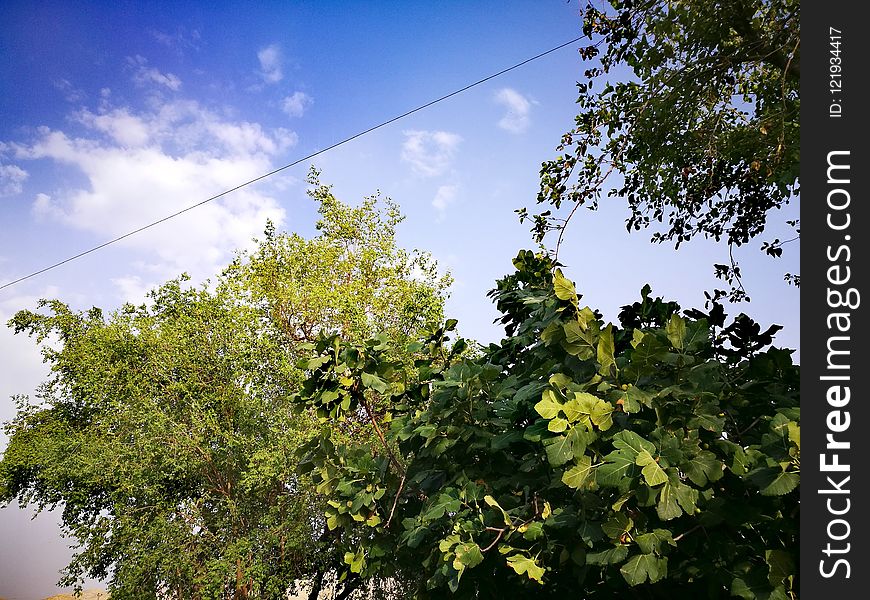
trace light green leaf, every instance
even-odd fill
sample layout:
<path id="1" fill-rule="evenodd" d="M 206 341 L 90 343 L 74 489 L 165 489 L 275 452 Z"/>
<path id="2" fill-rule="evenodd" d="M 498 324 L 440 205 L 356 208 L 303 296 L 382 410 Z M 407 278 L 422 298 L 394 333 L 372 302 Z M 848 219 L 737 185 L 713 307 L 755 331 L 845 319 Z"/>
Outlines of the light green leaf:
<path id="1" fill-rule="evenodd" d="M 601 332 L 598 340 L 597 353 L 597 359 L 600 366 L 599 371 L 602 375 L 609 376 L 615 376 L 617 372 L 615 357 L 615 347 L 612 332 L 613 324 L 608 324 Z"/>
<path id="2" fill-rule="evenodd" d="M 545 572 L 544 568 L 539 566 L 535 559 L 519 554 L 508 557 L 507 564 L 519 575 L 525 574 L 531 579 L 539 583 L 543 584 L 542 578 Z"/>
<path id="3" fill-rule="evenodd" d="M 380 393 L 384 393 L 388 388 L 388 384 L 376 375 L 364 372 L 363 371 L 361 378 L 362 378 L 362 382 L 365 387 L 373 389 Z"/>
<path id="4" fill-rule="evenodd" d="M 512 521 L 509 516 L 493 497 L 489 495 L 484 496 L 484 502 L 491 507 L 498 509 L 502 514 L 505 525 L 509 526 L 509 527 L 513 525 Z"/>
<path id="5" fill-rule="evenodd" d="M 645 450 L 650 454 L 656 453 L 656 449 L 655 445 L 632 431 L 624 430 L 613 436 L 613 445 L 619 449 L 623 449 L 632 454 L 633 460 L 641 451 Z"/>
<path id="6" fill-rule="evenodd" d="M 642 467 L 642 474 L 648 485 L 652 487 L 663 484 L 669 480 L 664 470 L 660 467 L 651 454 L 646 450 L 642 450 L 635 460 L 636 464 Z"/>
<path id="7" fill-rule="evenodd" d="M 673 314 L 666 326 L 667 337 L 676 349 L 682 350 L 686 333 L 686 324 L 685 320 L 676 314 Z"/>
<path id="8" fill-rule="evenodd" d="M 556 296 L 561 300 L 577 300 L 575 285 L 565 278 L 560 269 L 556 269 L 554 276 L 554 288 Z"/>
<path id="9" fill-rule="evenodd" d="M 344 556 L 344 562 L 350 566 L 351 573 L 361 573 L 365 565 L 365 556 L 364 552 L 361 548 L 355 553 L 347 552 Z"/>
<path id="10" fill-rule="evenodd" d="M 612 415 L 614 407 L 608 402 L 598 399 L 598 401 L 592 410 L 591 417 L 592 423 L 598 426 L 601 431 L 606 431 L 613 426 Z"/>
<path id="11" fill-rule="evenodd" d="M 593 468 L 590 456 L 585 455 L 578 458 L 576 462 L 577 464 L 567 471 L 563 473 L 561 480 L 568 486 L 574 489 L 580 489 L 590 478 Z"/>
<path id="12" fill-rule="evenodd" d="M 551 419 L 557 416 L 559 412 L 562 408 L 562 404 L 557 400 L 553 390 L 545 389 L 542 395 L 542 399 L 534 407 L 537 412 L 545 419 Z"/>
<path id="13" fill-rule="evenodd" d="M 482 562 L 484 558 L 478 545 L 473 542 L 468 542 L 457 545 L 454 550 L 455 556 L 454 567 L 461 570 L 455 566 L 457 561 L 461 566 L 471 568 L 475 567 Z"/>
<path id="14" fill-rule="evenodd" d="M 794 421 L 790 421 L 787 426 L 788 428 L 788 432 L 789 440 L 792 441 L 800 450 L 800 425 Z"/>
<path id="15" fill-rule="evenodd" d="M 543 529 L 543 525 L 540 521 L 536 521 L 525 526 L 524 532 L 521 526 L 520 530 L 523 534 L 523 538 L 529 541 L 533 541 L 542 538 L 544 535 Z"/>
<path id="16" fill-rule="evenodd" d="M 549 421 L 548 426 L 548 430 L 555 433 L 559 433 L 563 432 L 568 428 L 568 422 L 565 418 L 558 417 Z"/>

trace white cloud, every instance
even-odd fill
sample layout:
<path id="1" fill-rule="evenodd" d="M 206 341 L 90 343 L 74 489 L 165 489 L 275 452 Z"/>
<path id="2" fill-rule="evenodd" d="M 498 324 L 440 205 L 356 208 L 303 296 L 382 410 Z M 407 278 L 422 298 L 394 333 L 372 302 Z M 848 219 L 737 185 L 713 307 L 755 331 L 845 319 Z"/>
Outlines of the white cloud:
<path id="1" fill-rule="evenodd" d="M 410 164 L 417 174 L 427 177 L 443 174 L 449 167 L 453 157 L 462 139 L 458 134 L 442 131 L 431 131 L 409 130 L 403 132 L 405 139 L 402 148 L 401 158 Z"/>
<path id="2" fill-rule="evenodd" d="M 139 275 L 131 275 L 123 277 L 111 279 L 112 284 L 114 284 L 118 290 L 119 295 L 121 302 L 128 302 L 135 305 L 146 303 L 148 292 L 159 284 L 155 283 L 154 284 L 145 282 Z"/>
<path id="3" fill-rule="evenodd" d="M 86 177 L 81 188 L 38 194 L 31 210 L 37 217 L 54 219 L 75 229 L 94 233 L 97 242 L 124 234 L 274 169 L 273 159 L 296 143 L 296 134 L 286 129 L 268 129 L 255 122 L 229 120 L 194 101 L 175 100 L 138 112 L 128 107 L 103 107 L 96 112 L 84 110 L 74 114 L 74 120 L 87 128 L 82 136 L 41 126 L 31 143 L 9 145 L 18 159 L 46 159 L 72 168 Z M 120 242 L 157 266 L 148 277 L 151 281 L 174 276 L 185 270 L 198 279 L 210 276 L 227 261 L 233 250 L 248 246 L 269 218 L 279 225 L 284 221 L 285 211 L 262 185 L 242 189 Z M 136 273 L 114 282 L 125 296 L 136 295 Z"/>
<path id="4" fill-rule="evenodd" d="M 283 100 L 282 107 L 283 111 L 291 117 L 302 117 L 306 109 L 312 105 L 314 101 L 312 97 L 305 93 L 297 90 L 295 93 L 287 97 Z"/>
<path id="5" fill-rule="evenodd" d="M 157 69 L 152 67 L 148 67 L 147 59 L 139 55 L 127 59 L 130 66 L 134 68 L 134 73 L 133 80 L 137 85 L 144 86 L 151 84 L 156 84 L 167 88 L 173 91 L 177 91 L 181 88 L 182 82 L 177 76 L 171 73 L 162 73 Z"/>
<path id="6" fill-rule="evenodd" d="M 272 44 L 258 51 L 257 55 L 260 65 L 260 76 L 268 83 L 277 83 L 283 79 L 282 62 L 281 50 L 277 44 Z"/>
<path id="7" fill-rule="evenodd" d="M 63 217 L 63 212 L 53 201 L 50 195 L 43 193 L 38 193 L 32 205 L 31 209 L 33 214 L 38 220 L 42 220 L 46 218 L 59 218 Z"/>
<path id="8" fill-rule="evenodd" d="M 439 220 L 444 218 L 448 206 L 454 202 L 459 187 L 455 185 L 441 185 L 438 189 L 431 205 L 438 211 L 439 216 Z"/>
<path id="9" fill-rule="evenodd" d="M 504 88 L 496 92 L 494 99 L 497 103 L 505 107 L 507 112 L 498 123 L 499 127 L 509 132 L 517 134 L 526 131 L 530 123 L 529 113 L 531 109 L 532 102 L 515 90 L 510 88 Z"/>
<path id="10" fill-rule="evenodd" d="M 0 197 L 14 195 L 18 194 L 22 191 L 24 182 L 29 176 L 28 172 L 15 165 L 8 165 L 0 164 Z"/>

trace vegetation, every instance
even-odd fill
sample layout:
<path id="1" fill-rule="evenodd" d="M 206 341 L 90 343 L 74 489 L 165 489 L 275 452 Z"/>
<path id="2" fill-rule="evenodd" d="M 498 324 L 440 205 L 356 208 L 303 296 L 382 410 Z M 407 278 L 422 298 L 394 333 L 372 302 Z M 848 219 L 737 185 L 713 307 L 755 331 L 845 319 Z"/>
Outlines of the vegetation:
<path id="1" fill-rule="evenodd" d="M 428 256 L 398 250 L 393 235 L 401 217 L 396 206 L 371 197 L 355 210 L 340 203 L 313 172 L 311 193 L 322 215 L 315 239 L 278 235 L 270 225 L 256 251 L 239 255 L 213 288 L 191 289 L 178 279 L 152 292 L 148 305 L 126 306 L 106 318 L 99 309 L 78 313 L 59 301 L 42 302 L 47 312 L 19 312 L 10 325 L 35 337 L 53 371 L 34 405 L 21 398 L 18 417 L 5 428 L 11 440 L 0 464 L 0 501 L 63 507 L 63 524 L 82 544 L 67 573 L 69 582 L 83 574 L 110 576 L 112 597 L 279 598 L 296 581 L 309 582 L 311 599 L 330 581 L 340 599 L 361 588 L 397 597 L 516 598 L 581 594 L 587 598 L 688 599 L 733 596 L 751 600 L 795 600 L 799 594 L 797 571 L 800 453 L 799 371 L 787 350 L 771 347 L 777 326 L 764 330 L 744 313 L 729 321 L 720 299 L 747 300 L 736 261 L 715 267 L 732 289 L 711 294 L 704 312 L 653 297 L 649 286 L 610 323 L 581 300 L 556 259 L 566 223 L 547 210 L 531 217 L 537 242 L 558 229 L 554 254 L 522 251 L 492 292 L 506 337 L 482 349 L 454 335 L 456 320 L 441 323 L 446 285 Z M 601 61 L 580 85 L 580 115 L 560 146 L 561 156 L 542 165 L 539 202 L 558 210 L 565 201 L 594 208 L 605 193 L 628 201 L 630 230 L 668 223 L 652 240 L 683 243 L 700 234 L 738 247 L 762 234 L 769 214 L 798 195 L 799 30 L 796 0 L 742 0 L 726 3 L 613 0 L 608 8 L 585 7 L 584 30 L 592 42 L 581 54 Z M 773 239 L 762 248 L 777 257 L 785 242 Z"/>
<path id="2" fill-rule="evenodd" d="M 664 2 L 660 0 L 612 0 L 599 9 L 600 3 L 588 3 L 583 13 L 583 31 L 591 43 L 579 52 L 585 60 L 599 59 L 598 66 L 590 66 L 579 84 L 578 112 L 574 127 L 563 136 L 555 159 L 543 163 L 538 203 L 553 207 L 533 216 L 535 237 L 540 241 L 550 230 L 558 230 L 557 250 L 567 221 L 551 213 L 564 203 L 573 204 L 568 220 L 580 206 L 595 209 L 603 195 L 624 199 L 630 211 L 626 224 L 629 231 L 653 227 L 652 242 L 674 242 L 677 247 L 697 236 L 726 241 L 729 249 L 747 244 L 763 232 L 770 214 L 799 196 L 800 17 L 798 0 L 757 0 Z M 714 298 L 748 299 L 741 283 L 739 265 L 730 251 L 728 263 L 715 265 L 716 274 L 730 285 L 729 291 L 717 290 Z M 797 239 L 764 241 L 761 248 L 769 256 L 781 256 L 784 244 Z M 799 285 L 799 275 L 788 274 L 785 279 Z M 798 220 L 787 222 L 799 232 Z"/>
<path id="3" fill-rule="evenodd" d="M 311 239 L 276 234 L 271 225 L 254 253 L 239 255 L 212 290 L 186 288 L 183 279 L 169 282 L 151 293 L 148 305 L 128 305 L 106 318 L 98 308 L 80 314 L 59 301 L 42 301 L 43 312 L 18 312 L 9 325 L 35 337 L 53 371 L 34 405 L 20 398 L 17 418 L 5 427 L 11 441 L 0 462 L 0 501 L 61 508 L 64 528 L 82 543 L 66 573 L 66 583 L 76 583 L 82 574 L 109 579 L 113 598 L 153 598 L 161 591 L 178 598 L 281 597 L 296 579 L 313 582 L 312 599 L 341 562 L 343 539 L 324 528 L 321 507 L 309 480 L 296 474 L 295 452 L 320 427 L 314 414 L 293 414 L 288 400 L 305 375 L 293 366 L 301 355 L 300 345 L 324 332 L 340 332 L 350 340 L 365 339 L 377 329 L 400 347 L 441 317 L 448 278 L 439 278 L 427 254 L 410 255 L 395 246 L 395 226 L 403 219 L 394 204 L 369 197 L 357 209 L 341 204 L 313 173 L 311 195 L 320 209 L 319 235 Z M 372 435 L 349 420 L 335 432 L 340 440 L 362 444 Z M 346 595 L 361 582 L 355 578 L 335 590 Z"/>
<path id="4" fill-rule="evenodd" d="M 733 595 L 744 598 L 796 598 L 800 449 L 798 374 L 787 351 L 768 347 L 776 326 L 765 331 L 743 314 L 728 324 L 720 303 L 708 314 L 651 298 L 646 287 L 641 301 L 624 307 L 618 325 L 604 324 L 597 313 L 581 305 L 573 286 L 548 258 L 525 250 L 513 261 L 518 271 L 499 281 L 494 293 L 508 336 L 476 358 L 457 358 L 466 342 L 447 343 L 452 321 L 426 340 L 427 359 L 417 361 L 418 378 L 389 358 L 383 339 L 356 346 L 329 335 L 316 342 L 315 357 L 305 362 L 310 375 L 295 402 L 327 412 L 337 421 L 364 410 L 378 398 L 391 408 L 371 423 L 384 431 L 382 447 L 373 455 L 371 449 L 341 443 L 328 427 L 309 443 L 302 465 L 328 499 L 328 527 L 356 541 L 344 558 L 350 572 L 367 577 L 397 577 L 414 587 L 415 597 L 501 598 L 561 596 L 581 589 L 586 598 L 697 598 Z"/>

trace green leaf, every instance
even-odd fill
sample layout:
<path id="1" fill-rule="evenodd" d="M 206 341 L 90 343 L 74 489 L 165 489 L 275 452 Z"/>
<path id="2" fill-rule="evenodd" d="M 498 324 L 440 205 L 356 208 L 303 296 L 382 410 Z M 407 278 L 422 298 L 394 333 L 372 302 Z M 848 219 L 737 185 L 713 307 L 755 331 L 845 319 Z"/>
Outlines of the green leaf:
<path id="1" fill-rule="evenodd" d="M 774 549 L 765 551 L 765 558 L 769 568 L 768 582 L 774 587 L 782 584 L 784 580 L 796 574 L 795 569 L 795 565 L 791 555 L 783 550 Z"/>
<path id="2" fill-rule="evenodd" d="M 576 290 L 574 284 L 565 278 L 560 269 L 556 269 L 554 276 L 554 288 L 557 298 L 564 301 L 577 300 Z"/>
<path id="3" fill-rule="evenodd" d="M 498 509 L 501 512 L 505 525 L 509 526 L 509 527 L 513 525 L 512 521 L 507 513 L 491 495 L 485 495 L 484 498 L 485 503 L 491 507 Z"/>
<path id="4" fill-rule="evenodd" d="M 635 460 L 636 464 L 642 467 L 642 474 L 648 485 L 652 487 L 668 482 L 668 477 L 664 470 L 660 467 L 650 453 L 646 450 L 642 450 Z"/>
<path id="5" fill-rule="evenodd" d="M 543 392 L 541 401 L 536 404 L 534 408 L 543 419 L 552 419 L 557 416 L 562 407 L 562 405 L 556 398 L 553 390 L 548 389 Z"/>
<path id="6" fill-rule="evenodd" d="M 685 320 L 676 314 L 673 314 L 666 326 L 666 332 L 669 340 L 676 349 L 682 350 L 684 346 L 684 341 L 686 334 L 686 324 Z"/>
<path id="7" fill-rule="evenodd" d="M 423 521 L 430 521 L 440 519 L 446 513 L 452 513 L 458 511 L 461 506 L 460 500 L 444 493 L 442 493 L 430 503 L 429 507 L 422 515 Z"/>
<path id="8" fill-rule="evenodd" d="M 593 408 L 590 416 L 592 423 L 599 427 L 600 431 L 606 431 L 613 426 L 612 415 L 614 407 L 608 402 L 598 399 L 598 401 Z"/>
<path id="9" fill-rule="evenodd" d="M 656 448 L 654 444 L 643 438 L 634 432 L 629 430 L 623 430 L 613 436 L 612 440 L 614 447 L 631 452 L 633 461 L 638 454 L 644 450 L 651 454 L 656 453 Z"/>
<path id="10" fill-rule="evenodd" d="M 660 519 L 664 521 L 670 520 L 679 517 L 683 512 L 679 506 L 676 494 L 676 490 L 672 483 L 668 482 L 660 490 L 658 502 L 656 508 L 657 513 Z"/>
<path id="11" fill-rule="evenodd" d="M 781 496 L 787 494 L 797 488 L 800 482 L 800 476 L 795 473 L 783 471 L 775 468 L 763 468 L 755 470 L 747 475 L 747 478 L 760 488 L 762 495 L 769 496 Z"/>
<path id="12" fill-rule="evenodd" d="M 583 427 L 574 426 L 569 432 L 567 436 L 571 444 L 573 458 L 579 458 L 585 454 L 587 446 L 597 439 L 596 433 L 588 430 Z"/>
<path id="13" fill-rule="evenodd" d="M 356 553 L 347 552 L 344 556 L 344 562 L 350 566 L 351 573 L 361 573 L 365 565 L 365 554 L 362 548 L 359 548 Z"/>
<path id="14" fill-rule="evenodd" d="M 563 432 L 568 428 L 568 422 L 565 418 L 558 417 L 551 420 L 548 425 L 548 430 L 555 433 L 559 433 Z"/>
<path id="15" fill-rule="evenodd" d="M 624 513 L 620 512 L 617 512 L 606 522 L 602 526 L 602 530 L 611 540 L 618 540 L 628 531 L 634 526 L 634 521 Z"/>
<path id="16" fill-rule="evenodd" d="M 545 449 L 549 464 L 555 467 L 560 466 L 571 460 L 574 456 L 574 452 L 571 437 L 562 435 L 544 441 Z"/>
<path id="17" fill-rule="evenodd" d="M 465 567 L 472 568 L 483 562 L 484 558 L 478 545 L 473 542 L 468 542 L 457 545 L 454 550 L 455 555 L 458 562 Z"/>
<path id="18" fill-rule="evenodd" d="M 659 553 L 661 544 L 664 542 L 672 546 L 676 546 L 670 531 L 663 529 L 655 529 L 654 531 L 636 536 L 635 541 L 638 545 L 641 551 L 645 554 Z"/>
<path id="19" fill-rule="evenodd" d="M 519 575 L 525 574 L 531 579 L 539 583 L 543 584 L 543 576 L 545 572 L 544 568 L 538 565 L 535 559 L 519 554 L 508 557 L 507 564 Z"/>
<path id="20" fill-rule="evenodd" d="M 616 376 L 618 370 L 616 365 L 615 356 L 615 347 L 612 332 L 613 326 L 609 323 L 601 332 L 598 340 L 597 353 L 597 359 L 600 366 L 599 371 L 603 376 Z"/>
<path id="21" fill-rule="evenodd" d="M 800 425 L 794 421 L 790 421 L 787 426 L 789 439 L 792 442 L 800 449 Z"/>
<path id="22" fill-rule="evenodd" d="M 652 584 L 666 576 L 667 570 L 667 558 L 657 558 L 650 554 L 642 554 L 634 556 L 630 559 L 621 567 L 620 572 L 631 587 L 641 584 L 648 579 Z"/>
<path id="23" fill-rule="evenodd" d="M 590 457 L 585 455 L 576 460 L 577 464 L 567 471 L 563 473 L 561 480 L 568 486 L 574 489 L 581 489 L 591 477 L 593 468 Z"/>
<path id="24" fill-rule="evenodd" d="M 522 531 L 523 537 L 526 540 L 530 541 L 534 541 L 543 537 L 544 535 L 543 529 L 543 525 L 540 521 L 536 521 L 527 525 L 525 531 Z"/>
<path id="25" fill-rule="evenodd" d="M 693 483 L 700 487 L 706 486 L 709 481 L 716 481 L 722 477 L 723 473 L 723 463 L 717 460 L 716 455 L 708 451 L 701 451 L 690 459 L 680 465 L 682 469 Z"/>
<path id="26" fill-rule="evenodd" d="M 642 390 L 631 384 L 629 384 L 623 397 L 623 410 L 627 413 L 636 413 L 640 411 L 642 406 L 650 407 L 652 402 L 652 395 Z"/>
<path id="27" fill-rule="evenodd" d="M 388 384 L 376 375 L 364 372 L 361 375 L 363 386 L 373 389 L 380 393 L 386 392 L 388 388 Z"/>
<path id="28" fill-rule="evenodd" d="M 622 451 L 614 451 L 606 456 L 603 464 L 598 465 L 596 472 L 596 480 L 599 486 L 612 487 L 620 487 L 624 484 L 630 481 L 633 476 L 636 472 L 635 461 L 634 457 Z"/>
<path id="29" fill-rule="evenodd" d="M 628 554 L 628 547 L 624 545 L 619 545 L 600 552 L 586 554 L 586 563 L 590 565 L 597 565 L 604 566 L 621 562 Z"/>

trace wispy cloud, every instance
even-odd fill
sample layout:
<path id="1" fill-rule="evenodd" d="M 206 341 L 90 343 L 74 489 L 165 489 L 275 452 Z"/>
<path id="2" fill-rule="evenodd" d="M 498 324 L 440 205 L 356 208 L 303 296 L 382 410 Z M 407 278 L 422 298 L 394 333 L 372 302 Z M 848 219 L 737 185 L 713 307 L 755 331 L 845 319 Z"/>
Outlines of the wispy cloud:
<path id="1" fill-rule="evenodd" d="M 506 113 L 498 123 L 499 127 L 509 132 L 517 134 L 521 133 L 527 130 L 530 124 L 530 119 L 529 114 L 533 102 L 515 90 L 510 88 L 504 88 L 496 92 L 494 97 L 495 101 L 506 109 Z"/>
<path id="2" fill-rule="evenodd" d="M 402 146 L 401 158 L 412 166 L 415 173 L 425 177 L 430 177 L 442 174 L 448 169 L 462 139 L 459 134 L 443 131 L 408 130 L 403 132 L 405 140 Z"/>
<path id="3" fill-rule="evenodd" d="M 283 79 L 283 62 L 280 47 L 276 44 L 272 44 L 258 51 L 257 55 L 260 65 L 260 69 L 259 74 L 266 83 L 277 83 Z"/>
<path id="4" fill-rule="evenodd" d="M 53 82 L 54 87 L 63 93 L 65 100 L 71 103 L 76 103 L 80 102 L 86 98 L 84 91 L 74 86 L 71 82 L 66 79 L 60 79 Z"/>
<path id="5" fill-rule="evenodd" d="M 182 54 L 184 49 L 191 49 L 197 51 L 200 49 L 201 34 L 196 28 L 189 31 L 183 27 L 178 27 L 174 33 L 169 33 L 154 29 L 149 29 L 148 32 L 157 42 L 166 47 L 175 50 L 178 54 Z"/>
<path id="6" fill-rule="evenodd" d="M 441 185 L 438 189 L 431 205 L 438 211 L 439 221 L 445 217 L 448 206 L 454 202 L 458 191 L 458 185 Z"/>
<path id="7" fill-rule="evenodd" d="M 291 117 L 302 117 L 305 111 L 313 104 L 314 100 L 312 97 L 305 93 L 300 91 L 297 91 L 284 99 L 282 103 L 282 110 Z"/>
<path id="8" fill-rule="evenodd" d="M 127 58 L 128 65 L 134 70 L 133 81 L 140 86 L 147 86 L 153 84 L 165 87 L 173 91 L 178 91 L 181 87 L 182 83 L 179 77 L 171 73 L 164 73 L 155 68 L 148 66 L 148 62 L 146 58 L 140 55 Z"/>
<path id="9" fill-rule="evenodd" d="M 21 168 L 15 165 L 5 164 L 0 164 L 0 197 L 6 196 L 10 196 L 18 194 L 22 191 L 24 182 L 29 176 L 28 172 Z"/>

